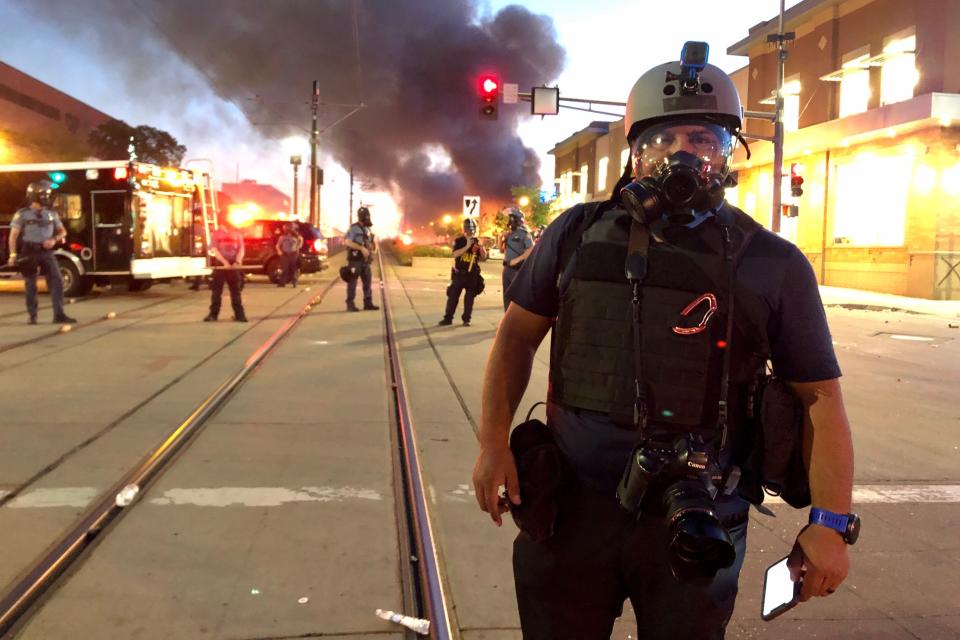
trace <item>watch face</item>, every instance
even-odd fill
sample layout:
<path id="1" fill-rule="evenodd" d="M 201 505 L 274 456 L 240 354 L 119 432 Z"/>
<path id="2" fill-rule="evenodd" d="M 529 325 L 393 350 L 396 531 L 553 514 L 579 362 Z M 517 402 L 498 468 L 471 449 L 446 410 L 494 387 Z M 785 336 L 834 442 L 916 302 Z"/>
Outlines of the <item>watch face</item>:
<path id="1" fill-rule="evenodd" d="M 845 537 L 848 544 L 853 545 L 859 537 L 861 524 L 860 519 L 856 514 L 850 514 Z"/>

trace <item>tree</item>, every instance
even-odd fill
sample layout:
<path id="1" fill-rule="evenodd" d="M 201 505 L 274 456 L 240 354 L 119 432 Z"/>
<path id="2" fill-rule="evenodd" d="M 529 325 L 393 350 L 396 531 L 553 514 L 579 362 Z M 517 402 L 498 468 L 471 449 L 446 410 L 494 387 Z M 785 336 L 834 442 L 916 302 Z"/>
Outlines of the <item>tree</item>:
<path id="1" fill-rule="evenodd" d="M 517 201 L 524 197 L 529 201 L 527 205 L 518 207 L 532 226 L 536 228 L 542 228 L 548 225 L 550 220 L 550 214 L 552 201 L 541 202 L 540 197 L 540 191 L 539 187 L 533 186 L 515 186 L 510 189 L 512 194 Z"/>
<path id="2" fill-rule="evenodd" d="M 129 157 L 128 146 L 132 135 L 138 160 L 163 166 L 179 166 L 186 153 L 186 147 L 179 144 L 173 136 L 165 131 L 145 125 L 134 127 L 121 120 L 112 119 L 94 129 L 89 136 L 89 142 L 97 154 L 106 159 L 125 159 Z"/>

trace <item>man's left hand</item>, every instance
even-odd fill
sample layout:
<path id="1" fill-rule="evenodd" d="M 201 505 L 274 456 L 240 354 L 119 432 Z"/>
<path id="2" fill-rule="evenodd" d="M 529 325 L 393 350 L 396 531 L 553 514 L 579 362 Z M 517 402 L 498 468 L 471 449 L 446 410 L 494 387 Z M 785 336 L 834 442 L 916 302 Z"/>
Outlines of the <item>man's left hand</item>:
<path id="1" fill-rule="evenodd" d="M 51 249 L 57 244 L 58 240 L 55 238 L 48 238 L 42 242 L 42 246 L 46 249 Z"/>
<path id="2" fill-rule="evenodd" d="M 803 582 L 799 598 L 802 603 L 813 597 L 824 597 L 833 593 L 847 577 L 850 564 L 847 544 L 837 532 L 819 525 L 809 525 L 800 531 L 788 561 L 791 577 L 795 581 L 802 577 Z"/>

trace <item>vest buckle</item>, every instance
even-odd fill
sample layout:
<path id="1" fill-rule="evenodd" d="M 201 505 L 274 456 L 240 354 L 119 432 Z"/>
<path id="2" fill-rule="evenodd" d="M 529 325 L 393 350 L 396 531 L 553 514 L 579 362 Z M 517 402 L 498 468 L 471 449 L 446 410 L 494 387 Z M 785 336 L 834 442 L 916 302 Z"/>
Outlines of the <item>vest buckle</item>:
<path id="1" fill-rule="evenodd" d="M 695 309 L 704 303 L 708 303 L 708 307 L 702 319 L 696 327 L 685 327 L 675 326 L 671 329 L 675 334 L 682 335 L 694 335 L 705 331 L 709 320 L 718 309 L 718 303 L 716 297 L 711 293 L 704 293 L 697 298 L 686 307 L 680 314 L 680 318 L 688 317 Z"/>

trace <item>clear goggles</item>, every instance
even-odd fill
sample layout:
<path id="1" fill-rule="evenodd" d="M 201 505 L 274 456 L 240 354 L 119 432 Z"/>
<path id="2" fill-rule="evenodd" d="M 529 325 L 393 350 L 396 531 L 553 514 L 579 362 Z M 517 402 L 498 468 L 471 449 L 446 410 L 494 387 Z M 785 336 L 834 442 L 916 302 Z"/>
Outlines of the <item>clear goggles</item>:
<path id="1" fill-rule="evenodd" d="M 643 130 L 633 143 L 631 157 L 634 174 L 636 178 L 655 176 L 659 168 L 674 154 L 680 151 L 689 152 L 702 161 L 700 171 L 703 175 L 718 174 L 725 174 L 736 146 L 736 138 L 723 126 L 707 120 L 694 118 L 687 120 L 675 120 L 653 125 Z"/>

